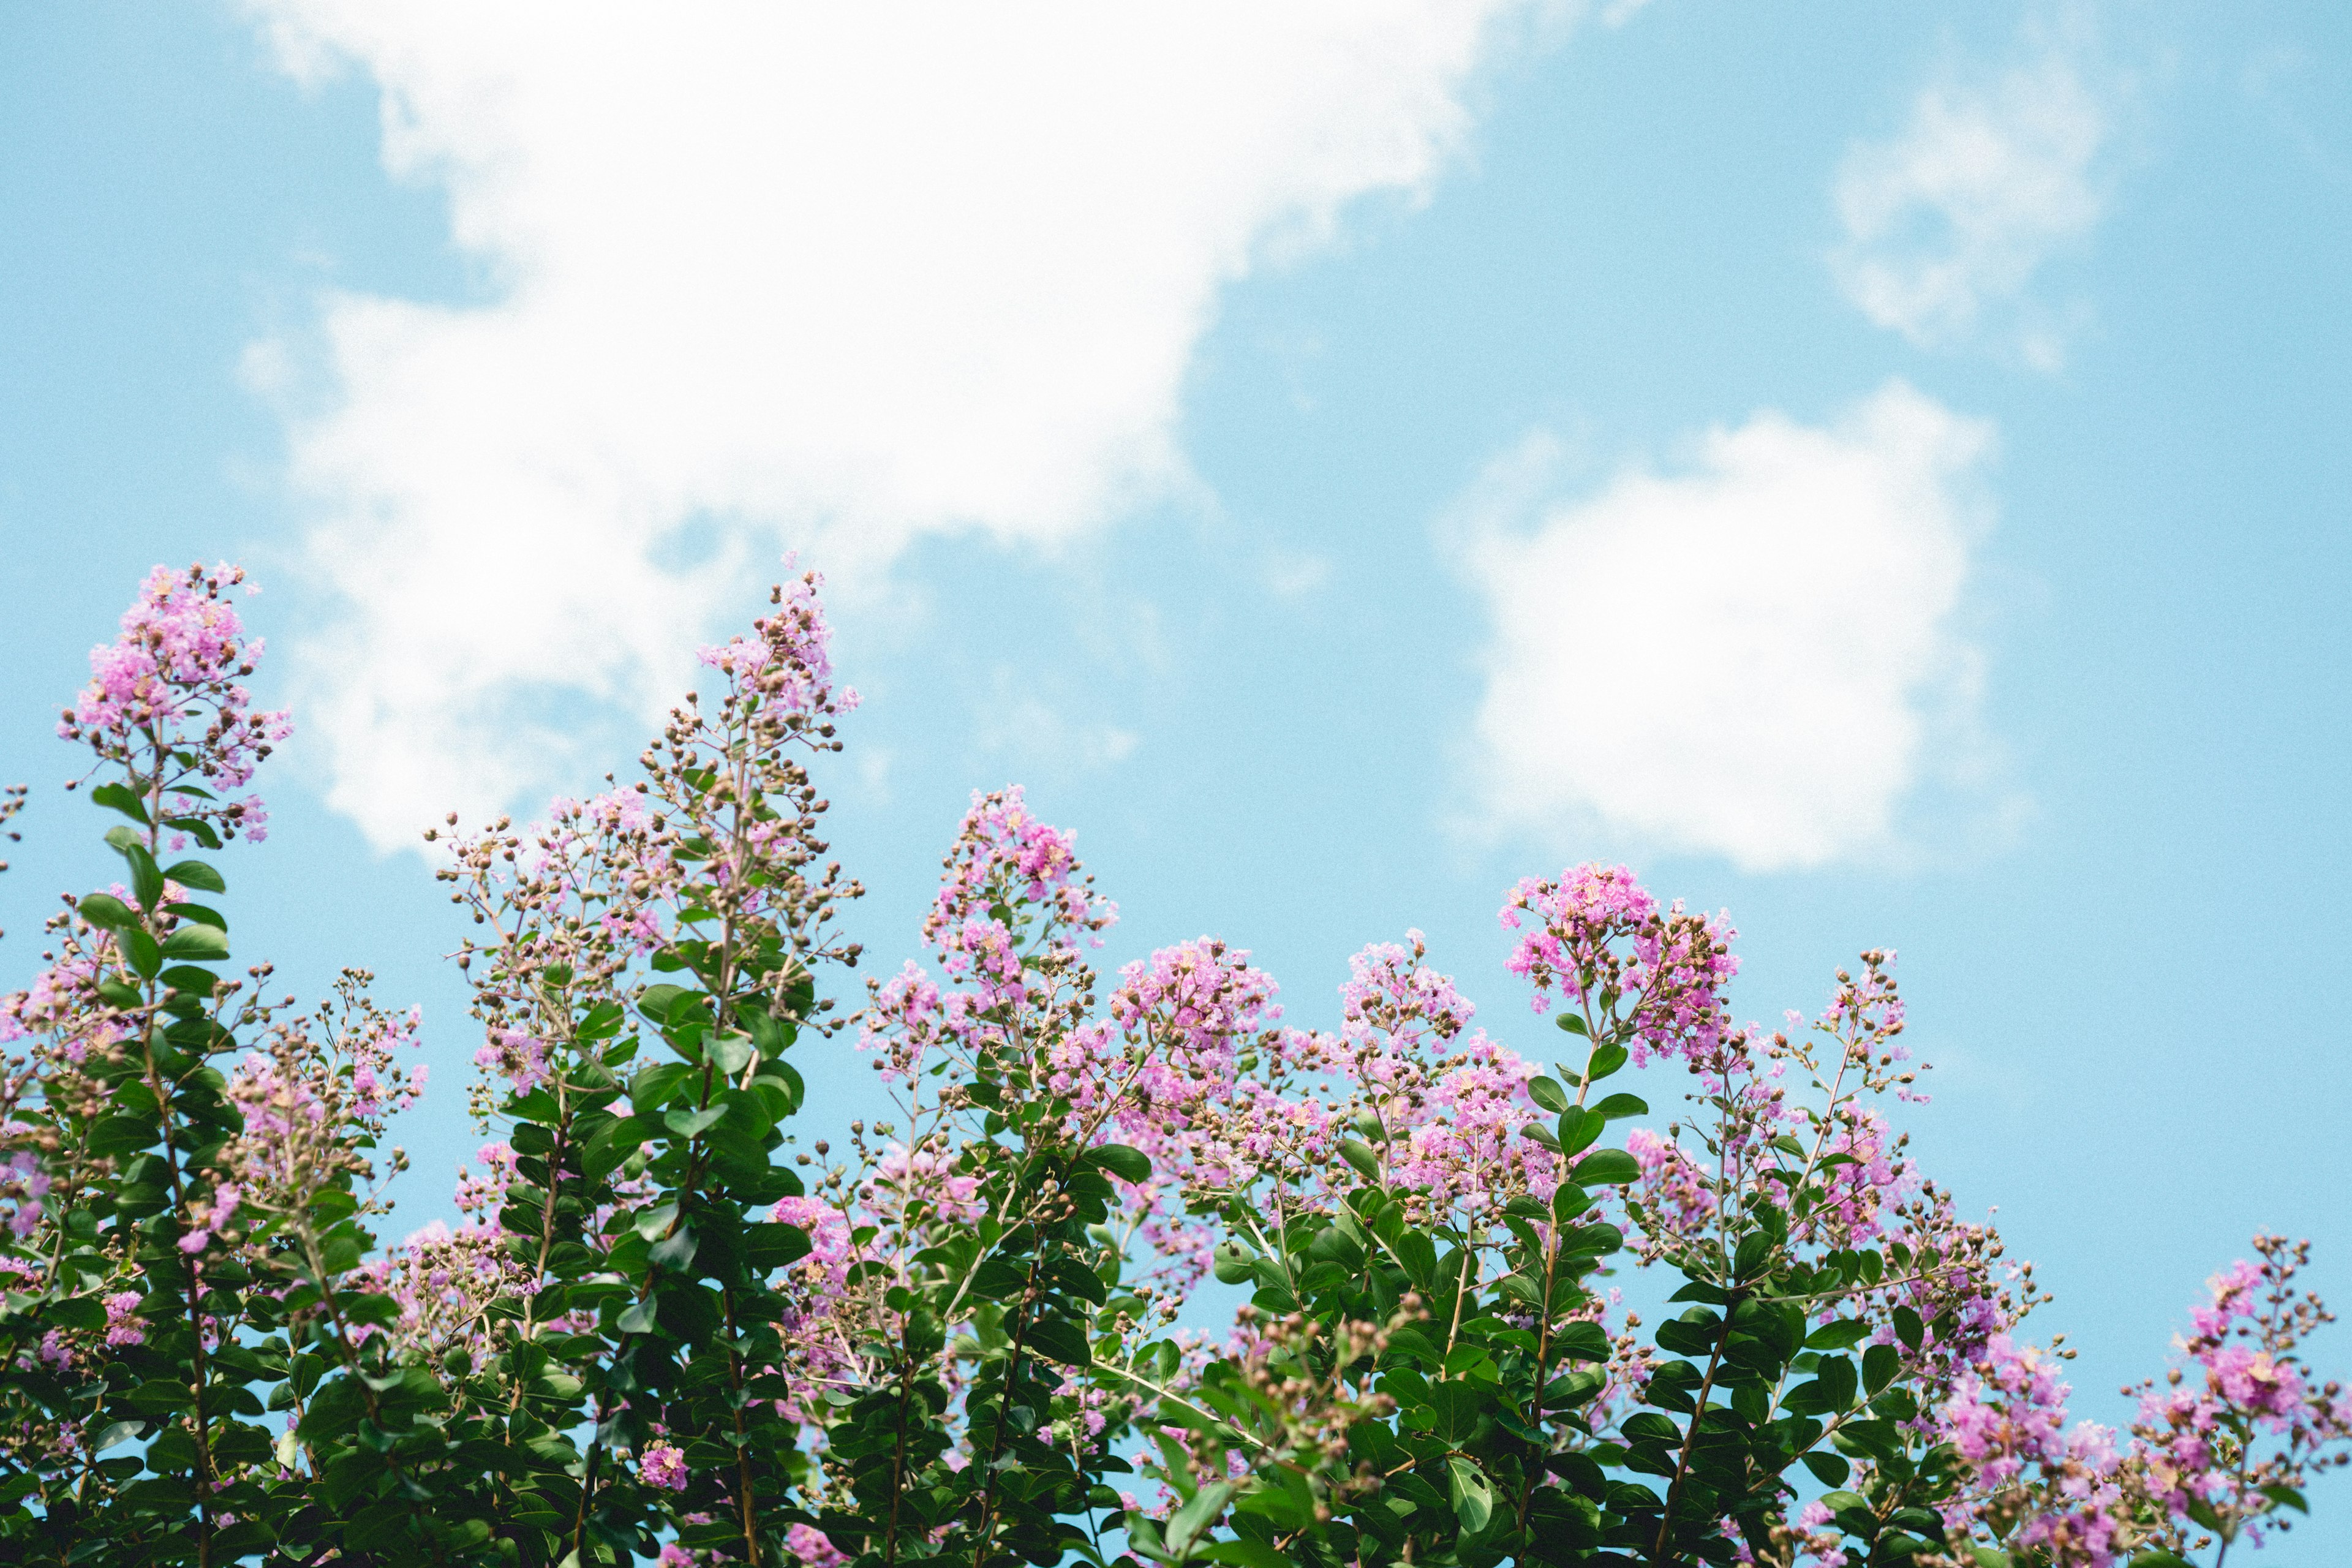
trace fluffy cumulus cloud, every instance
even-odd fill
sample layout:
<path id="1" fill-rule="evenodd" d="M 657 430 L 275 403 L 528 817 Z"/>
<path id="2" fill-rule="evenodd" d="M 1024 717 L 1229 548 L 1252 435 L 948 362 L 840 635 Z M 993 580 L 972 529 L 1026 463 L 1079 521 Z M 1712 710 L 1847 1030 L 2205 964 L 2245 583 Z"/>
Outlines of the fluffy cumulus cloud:
<path id="1" fill-rule="evenodd" d="M 1550 445 L 1540 437 L 1495 467 L 1457 519 L 1465 564 L 1492 613 L 1486 689 L 1475 722 L 1485 822 L 1554 837 L 1594 828 L 1646 847 L 1722 855 L 1747 870 L 1800 869 L 1896 852 L 1906 798 L 1964 758 L 1930 755 L 1933 742 L 1964 738 L 1976 658 L 1953 624 L 1984 517 L 1971 478 L 1990 452 L 1991 430 L 1895 382 L 1822 428 L 1764 411 L 1737 428 L 1707 432 L 1683 472 L 1630 470 L 1582 500 L 1549 497 Z"/>
<path id="2" fill-rule="evenodd" d="M 1902 130 L 1889 140 L 1857 143 L 1849 151 L 1835 182 L 1834 199 L 1845 236 L 1832 259 L 1843 292 L 1871 320 L 1923 346 L 1948 346 L 1997 334 L 2040 368 L 2055 369 L 2063 355 L 2063 321 L 2024 297 L 2034 274 L 2053 253 L 2088 234 L 2104 206 L 2094 166 L 2110 135 L 2110 116 L 2069 51 L 2053 48 L 2032 62 L 1985 81 L 1941 80 L 1920 92 Z"/>
<path id="3" fill-rule="evenodd" d="M 388 171 L 446 190 L 452 241 L 481 265 L 487 301 L 462 305 L 347 294 L 328 300 L 318 342 L 263 345 L 253 363 L 286 402 L 293 481 L 317 516 L 310 557 L 346 612 L 305 654 L 304 709 L 330 752 L 333 799 L 382 843 L 400 842 L 446 801 L 481 809 L 510 799 L 580 735 L 580 714 L 656 707 L 690 645 L 784 537 L 840 571 L 884 564 L 925 531 L 966 531 L 1047 546 L 1189 480 L 1173 433 L 1188 362 L 1226 282 L 1325 242 L 1359 197 L 1425 194 L 1468 130 L 1465 89 L 1514 0 L 877 6 L 481 5 L 476 0 L 250 0 L 287 68 L 309 79 L 357 69 L 380 87 Z"/>

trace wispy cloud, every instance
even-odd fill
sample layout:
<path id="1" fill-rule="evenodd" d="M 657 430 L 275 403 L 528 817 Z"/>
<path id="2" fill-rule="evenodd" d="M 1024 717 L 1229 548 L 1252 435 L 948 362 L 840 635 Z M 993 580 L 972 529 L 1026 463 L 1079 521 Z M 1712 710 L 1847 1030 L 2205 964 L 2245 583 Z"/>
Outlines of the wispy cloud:
<path id="1" fill-rule="evenodd" d="M 1949 77 L 1921 90 L 1902 130 L 1889 140 L 1853 144 L 1835 181 L 1834 200 L 1845 236 L 1831 259 L 1843 292 L 1873 321 L 1927 348 L 1995 340 L 2042 369 L 2063 363 L 2065 313 L 2029 298 L 2029 286 L 2048 258 L 2090 233 L 2105 210 L 2097 163 L 2111 137 L 2110 109 L 2088 85 L 2074 49 L 2050 44 L 2031 62 L 1982 80 Z"/>
<path id="2" fill-rule="evenodd" d="M 492 301 L 461 307 L 347 293 L 325 301 L 319 345 L 265 345 L 254 362 L 321 395 L 287 398 L 292 481 L 316 511 L 310 558 L 348 610 L 333 633 L 301 651 L 305 707 L 330 755 L 332 801 L 388 846 L 448 802 L 479 809 L 507 802 L 578 744 L 583 714 L 654 708 L 692 643 L 782 534 L 838 570 L 884 564 L 919 533 L 961 530 L 1048 546 L 1190 479 L 1174 435 L 1183 376 L 1223 286 L 1266 261 L 1324 245 L 1360 197 L 1423 195 L 1470 128 L 1463 90 L 1515 0 L 1328 0 L 1326 4 L 857 7 L 484 6 L 457 0 L 250 0 L 289 69 L 308 77 L 356 67 L 381 86 L 386 168 L 446 191 L 452 238 L 493 280 Z"/>
<path id="3" fill-rule="evenodd" d="M 1938 772 L 1969 766 L 1977 655 L 1953 628 L 1973 545 L 1988 521 L 1972 479 L 1992 445 L 1991 428 L 1894 382 L 1824 428 L 1762 411 L 1737 428 L 1709 430 L 1681 473 L 1633 468 L 1582 500 L 1552 495 L 1558 444 L 1540 434 L 1493 467 L 1453 520 L 1464 563 L 1492 614 L 1486 692 L 1476 718 L 1476 805 L 1486 829 L 1723 856 L 1747 870 L 1797 869 L 1899 853 L 1904 803 Z"/>

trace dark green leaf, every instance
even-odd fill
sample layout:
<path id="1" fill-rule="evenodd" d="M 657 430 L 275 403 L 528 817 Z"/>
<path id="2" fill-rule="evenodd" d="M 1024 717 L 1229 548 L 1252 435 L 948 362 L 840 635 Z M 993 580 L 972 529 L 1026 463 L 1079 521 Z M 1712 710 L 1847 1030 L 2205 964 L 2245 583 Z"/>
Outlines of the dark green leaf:
<path id="1" fill-rule="evenodd" d="M 1141 1152 L 1125 1144 L 1107 1143 L 1087 1150 L 1084 1160 L 1130 1184 L 1139 1184 L 1149 1179 L 1152 1169 L 1151 1161 Z"/>
<path id="2" fill-rule="evenodd" d="M 117 846 L 131 870 L 134 894 L 142 909 L 153 910 L 161 899 L 164 887 L 163 876 L 148 849 L 134 838 L 126 846 Z M 117 828 L 113 832 L 128 833 L 127 829 Z"/>
<path id="3" fill-rule="evenodd" d="M 748 1035 L 731 1032 L 710 1036 L 706 1042 L 709 1054 L 722 1074 L 731 1079 L 743 1072 L 750 1064 L 754 1051 L 754 1044 Z"/>
<path id="4" fill-rule="evenodd" d="M 691 1227 L 681 1224 L 666 1238 L 656 1243 L 650 1248 L 648 1256 L 655 1264 L 664 1268 L 683 1271 L 690 1266 L 698 1249 L 698 1244 Z"/>
<path id="5" fill-rule="evenodd" d="M 81 916 L 94 925 L 108 930 L 120 931 L 135 925 L 136 920 L 129 907 L 110 893 L 94 892 L 83 897 L 76 906 Z"/>
<path id="6" fill-rule="evenodd" d="M 1648 1114 L 1649 1109 L 1645 1101 L 1631 1094 L 1620 1093 L 1610 1095 L 1590 1109 L 1605 1119 L 1613 1120 Z"/>
<path id="7" fill-rule="evenodd" d="M 91 1453 L 99 1453 L 136 1438 L 146 1429 L 147 1422 L 133 1419 L 114 1421 L 101 1430 L 90 1445 Z"/>
<path id="8" fill-rule="evenodd" d="M 1477 1466 L 1466 1457 L 1455 1456 L 1449 1459 L 1449 1500 L 1465 1530 L 1473 1535 L 1484 1530 L 1493 1515 L 1493 1496 L 1486 1479 Z"/>
<path id="9" fill-rule="evenodd" d="M 1805 1348 L 1821 1351 L 1837 1351 L 1848 1349 L 1867 1336 L 1870 1326 L 1861 1319 L 1840 1319 L 1822 1325 L 1812 1331 L 1804 1342 Z"/>
<path id="10" fill-rule="evenodd" d="M 1087 1337 L 1083 1330 L 1063 1319 L 1041 1315 L 1028 1326 L 1027 1342 L 1045 1356 L 1060 1363 L 1082 1367 L 1091 1364 L 1092 1357 Z"/>
<path id="11" fill-rule="evenodd" d="M 1202 1488 L 1167 1521 L 1162 1537 L 1168 1554 L 1181 1563 L 1195 1542 L 1224 1510 L 1239 1489 L 1233 1481 L 1220 1481 Z"/>
<path id="12" fill-rule="evenodd" d="M 1564 1089 L 1558 1081 L 1549 1077 L 1538 1076 L 1529 1080 L 1528 1087 L 1530 1096 L 1538 1106 L 1548 1112 L 1557 1114 L 1570 1109 L 1571 1102 Z"/>
<path id="13" fill-rule="evenodd" d="M 687 994 L 687 988 L 676 984 L 657 984 L 647 987 L 637 1001 L 638 1011 L 649 1021 L 658 1026 L 666 1023 L 671 1005 L 679 997 Z"/>
<path id="14" fill-rule="evenodd" d="M 1640 1165 L 1631 1154 L 1620 1149 L 1597 1150 L 1585 1156 L 1573 1169 L 1570 1179 L 1579 1185 L 1585 1186 L 1628 1184 L 1640 1179 Z"/>
<path id="15" fill-rule="evenodd" d="M 205 962 L 219 962 L 229 957 L 229 947 L 226 933 L 212 926 L 204 924 L 184 924 L 171 933 L 162 945 L 162 954 L 164 958 Z"/>
<path id="16" fill-rule="evenodd" d="M 719 1101 L 696 1111 L 682 1108 L 672 1110 L 666 1113 L 664 1122 L 668 1131 L 678 1139 L 691 1140 L 699 1136 L 722 1120 L 728 1111 L 726 1104 Z"/>
<path id="17" fill-rule="evenodd" d="M 226 894 L 226 882 L 216 869 L 205 861 L 190 858 L 174 863 L 163 870 L 163 877 L 187 889 L 215 894 Z"/>
<path id="18" fill-rule="evenodd" d="M 1574 1156 L 1592 1145 L 1606 1129 L 1606 1119 L 1594 1112 L 1570 1106 L 1559 1113 L 1558 1137 L 1559 1149 L 1566 1154 Z"/>
<path id="19" fill-rule="evenodd" d="M 1863 1366 L 1864 1382 L 1869 1393 L 1874 1395 L 1888 1384 L 1899 1370 L 1900 1353 L 1894 1345 L 1881 1343 L 1869 1346 L 1864 1352 Z"/>
<path id="20" fill-rule="evenodd" d="M 122 784 L 110 782 L 94 787 L 88 797 L 95 804 L 115 810 L 142 826 L 150 826 L 150 818 L 141 798 Z"/>

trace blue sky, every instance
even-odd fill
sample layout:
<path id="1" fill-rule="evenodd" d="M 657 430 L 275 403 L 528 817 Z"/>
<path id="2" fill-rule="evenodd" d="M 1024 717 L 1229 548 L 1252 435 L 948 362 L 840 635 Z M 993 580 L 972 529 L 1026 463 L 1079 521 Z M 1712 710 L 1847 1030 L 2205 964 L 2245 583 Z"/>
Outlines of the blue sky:
<path id="1" fill-rule="evenodd" d="M 1514 879 L 1604 857 L 1741 926 L 1744 1014 L 1815 1006 L 1857 948 L 1895 946 L 1937 1100 L 1910 1119 L 1925 1162 L 2041 1264 L 2090 1412 L 2160 1363 L 2199 1282 L 2263 1226 L 2315 1238 L 2322 1286 L 2352 1282 L 2345 1016 L 2352 488 L 2352 25 L 2326 5 L 1554 6 L 1474 4 L 1005 12 L 984 27 L 710 10 L 706 20 L 546 26 L 543 12 L 277 1 L 142 14 L 20 8 L 0 23 L 0 773 L 38 786 L 0 902 L 11 973 L 29 973 L 47 900 L 107 874 L 49 721 L 147 565 L 234 557 L 268 584 L 250 610 L 300 733 L 272 768 L 272 842 L 235 855 L 238 942 L 312 994 L 344 963 L 425 1007 L 440 1107 L 410 1117 L 406 1213 L 427 1219 L 473 1138 L 457 1108 L 474 1038 L 444 952 L 457 927 L 407 843 L 446 805 L 529 807 L 625 764 L 701 641 L 753 615 L 787 546 L 835 578 L 841 665 L 868 699 L 830 788 L 841 850 L 870 886 L 860 934 L 895 966 L 968 791 L 1022 779 L 1124 906 L 1112 956 L 1211 930 L 1255 950 L 1301 1022 L 1325 1019 L 1348 952 L 1419 925 L 1506 1038 L 1541 1056 L 1492 915 Z M 2272 1561 L 2332 1562 L 2352 1541 L 2340 1485 Z M 827 1116 L 855 1114 L 862 1074 L 804 1061 Z"/>

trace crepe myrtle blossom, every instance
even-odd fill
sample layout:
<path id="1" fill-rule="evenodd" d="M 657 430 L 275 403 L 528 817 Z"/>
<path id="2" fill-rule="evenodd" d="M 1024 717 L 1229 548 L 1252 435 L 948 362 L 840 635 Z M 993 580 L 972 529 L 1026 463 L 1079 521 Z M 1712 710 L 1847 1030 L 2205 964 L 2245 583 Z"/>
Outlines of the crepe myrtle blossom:
<path id="1" fill-rule="evenodd" d="M 682 1451 L 667 1441 L 656 1440 L 647 1445 L 640 1453 L 638 1463 L 639 1476 L 648 1485 L 673 1491 L 683 1491 L 688 1484 L 688 1474 Z"/>
<path id="2" fill-rule="evenodd" d="M 247 638 L 240 617 L 226 595 L 246 580 L 241 569 L 225 564 L 217 568 L 153 569 L 121 619 L 120 637 L 90 652 L 91 679 L 58 722 L 59 736 L 91 747 L 100 766 L 119 765 L 152 824 L 176 829 L 172 845 L 178 848 L 187 837 L 265 839 L 267 816 L 258 795 L 226 800 L 221 793 L 249 784 L 257 765 L 292 732 L 288 712 L 255 710 L 245 685 L 264 650 L 260 638 Z"/>
<path id="3" fill-rule="evenodd" d="M 2241 1533 L 2259 1544 L 2266 1530 L 2286 1528 L 2277 1510 L 2280 1495 L 2299 1496 L 2311 1473 L 2352 1462 L 2352 1394 L 2333 1381 L 2315 1385 L 2299 1353 L 2301 1342 L 2334 1315 L 2295 1280 L 2308 1261 L 2309 1245 L 2267 1235 L 2255 1237 L 2256 1258 L 2240 1260 L 2208 1281 L 2209 1299 L 2191 1309 L 2191 1334 L 2177 1342 L 2180 1360 L 2161 1386 L 2144 1384 L 2132 1429 L 2147 1492 L 2171 1516 L 2217 1520 L 2225 1540 Z"/>
<path id="4" fill-rule="evenodd" d="M 1596 1039 L 1622 1035 L 1636 1066 L 1644 1065 L 1652 1053 L 1686 1058 L 1713 1045 L 1728 1027 L 1721 994 L 1738 968 L 1729 946 L 1735 933 L 1725 917 L 1688 913 L 1679 901 L 1664 911 L 1627 868 L 1587 865 L 1567 868 L 1557 880 L 1525 879 L 1508 893 L 1498 918 L 1506 929 L 1522 931 L 1506 967 L 1534 984 L 1531 1005 L 1538 1015 L 1550 1009 L 1555 986 L 1566 1003 L 1581 1010 Z"/>
<path id="5" fill-rule="evenodd" d="M 696 656 L 701 664 L 729 675 L 740 688 L 759 689 L 779 707 L 833 716 L 853 712 L 861 701 L 854 689 L 835 689 L 830 651 L 831 629 L 821 597 L 822 574 L 808 572 L 775 592 L 772 613 L 755 623 L 752 636 L 736 636 L 724 644 L 702 647 Z"/>
<path id="6" fill-rule="evenodd" d="M 143 1343 L 145 1339 L 144 1327 L 137 1314 L 142 1297 L 139 1291 L 126 1290 L 109 1295 L 105 1300 L 106 1321 L 105 1342 L 110 1346 L 121 1346 Z"/>
<path id="7" fill-rule="evenodd" d="M 1075 836 L 1045 823 L 1030 811 L 1020 785 L 992 793 L 975 792 L 953 847 L 943 864 L 942 884 L 923 923 L 922 935 L 952 981 L 970 986 L 982 1008 L 1023 999 L 1032 987 L 1024 971 L 1042 960 L 1079 961 L 1081 945 L 1097 946 L 1117 918 L 1117 906 L 1095 894 L 1075 855 Z"/>

